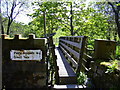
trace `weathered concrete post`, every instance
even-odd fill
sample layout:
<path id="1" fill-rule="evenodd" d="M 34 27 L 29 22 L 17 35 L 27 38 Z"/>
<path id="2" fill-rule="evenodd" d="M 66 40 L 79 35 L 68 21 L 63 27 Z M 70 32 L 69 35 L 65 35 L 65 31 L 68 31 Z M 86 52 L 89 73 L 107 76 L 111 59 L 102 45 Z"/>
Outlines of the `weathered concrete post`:
<path id="1" fill-rule="evenodd" d="M 106 40 L 96 39 L 95 42 L 95 49 L 94 58 L 97 59 L 109 59 L 114 58 L 116 49 L 116 42 L 114 41 Z"/>

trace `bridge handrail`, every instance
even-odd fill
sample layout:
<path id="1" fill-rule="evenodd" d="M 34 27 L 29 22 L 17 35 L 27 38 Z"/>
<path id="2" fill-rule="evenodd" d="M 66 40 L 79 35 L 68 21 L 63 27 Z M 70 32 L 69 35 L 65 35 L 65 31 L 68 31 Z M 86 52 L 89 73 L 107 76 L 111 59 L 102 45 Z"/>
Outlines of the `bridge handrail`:
<path id="1" fill-rule="evenodd" d="M 62 51 L 64 54 L 69 60 L 70 64 L 72 64 L 72 67 L 76 69 L 73 70 L 77 73 L 80 73 L 78 72 L 83 71 L 83 69 L 87 70 L 85 63 L 87 62 L 84 62 L 88 60 L 85 60 L 87 56 L 87 54 L 83 54 L 87 51 L 86 48 L 85 49 L 87 41 L 87 36 L 62 36 L 64 37 L 60 37 L 59 40 L 59 46 Z"/>

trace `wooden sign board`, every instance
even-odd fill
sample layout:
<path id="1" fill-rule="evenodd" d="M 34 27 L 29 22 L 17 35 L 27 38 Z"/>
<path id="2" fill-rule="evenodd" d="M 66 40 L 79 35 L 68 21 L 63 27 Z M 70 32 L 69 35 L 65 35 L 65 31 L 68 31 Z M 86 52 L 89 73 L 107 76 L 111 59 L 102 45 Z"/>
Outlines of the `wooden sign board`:
<path id="1" fill-rule="evenodd" d="M 10 56 L 11 60 L 18 60 L 22 61 L 27 60 L 33 60 L 31 61 L 37 60 L 41 60 L 42 58 L 42 51 L 40 50 L 11 50 L 10 52 Z"/>

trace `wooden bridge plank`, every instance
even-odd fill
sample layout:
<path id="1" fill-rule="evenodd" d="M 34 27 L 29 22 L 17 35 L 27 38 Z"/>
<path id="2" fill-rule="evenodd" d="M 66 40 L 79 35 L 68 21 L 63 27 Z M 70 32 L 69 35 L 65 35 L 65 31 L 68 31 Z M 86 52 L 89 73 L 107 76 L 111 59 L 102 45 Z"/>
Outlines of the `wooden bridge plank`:
<path id="1" fill-rule="evenodd" d="M 55 50 L 57 57 L 57 65 L 60 66 L 59 69 L 59 75 L 62 76 L 76 76 L 74 72 L 69 64 L 66 60 L 66 59 L 63 55 L 61 51 L 57 48 L 56 50 L 55 48 Z"/>
<path id="2" fill-rule="evenodd" d="M 53 89 L 54 88 L 56 90 L 66 90 L 64 89 L 69 90 L 69 89 L 72 90 L 70 89 L 75 90 L 80 90 L 82 88 L 86 88 L 86 86 L 84 85 L 54 85 Z"/>
<path id="3" fill-rule="evenodd" d="M 56 47 L 55 52 L 57 56 L 57 65 L 59 68 L 59 74 L 60 80 L 60 84 L 62 84 L 69 83 L 67 84 L 72 83 L 77 83 L 77 77 L 75 73 L 68 62 L 67 63 L 66 59 L 63 54 L 59 48 L 57 48 Z"/>

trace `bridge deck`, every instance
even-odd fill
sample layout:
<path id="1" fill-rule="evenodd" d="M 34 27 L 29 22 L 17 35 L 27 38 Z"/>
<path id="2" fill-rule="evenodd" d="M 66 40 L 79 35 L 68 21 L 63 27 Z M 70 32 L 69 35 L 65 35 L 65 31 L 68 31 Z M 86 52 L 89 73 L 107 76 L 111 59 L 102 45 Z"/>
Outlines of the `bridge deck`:
<path id="1" fill-rule="evenodd" d="M 57 65 L 59 68 L 59 74 L 60 84 L 76 84 L 77 82 L 77 77 L 75 73 L 68 62 L 67 61 L 62 52 L 58 47 L 57 49 L 56 47 L 55 52 L 57 56 Z"/>
<path id="2" fill-rule="evenodd" d="M 79 90 L 83 88 L 87 88 L 86 87 L 85 85 L 54 85 L 53 89 L 54 87 L 54 90 Z"/>

